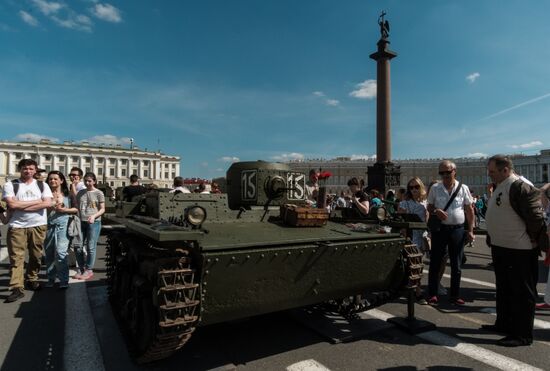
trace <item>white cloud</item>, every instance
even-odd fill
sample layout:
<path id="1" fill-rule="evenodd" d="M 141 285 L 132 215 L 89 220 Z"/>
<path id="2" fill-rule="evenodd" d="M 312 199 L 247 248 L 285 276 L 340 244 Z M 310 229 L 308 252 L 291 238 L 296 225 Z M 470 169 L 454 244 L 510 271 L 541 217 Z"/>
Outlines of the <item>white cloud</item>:
<path id="1" fill-rule="evenodd" d="M 540 141 L 532 141 L 532 142 L 521 144 L 517 144 L 509 145 L 511 148 L 516 149 L 526 149 L 535 147 L 543 145 L 544 144 Z"/>
<path id="2" fill-rule="evenodd" d="M 466 79 L 469 83 L 473 84 L 480 76 L 481 75 L 477 72 L 475 72 L 471 74 L 467 76 L 466 75 Z"/>
<path id="3" fill-rule="evenodd" d="M 90 18 L 86 16 L 81 14 L 77 14 L 73 12 L 69 12 L 71 13 L 65 19 L 55 16 L 50 17 L 55 23 L 62 27 L 87 32 L 91 32 L 93 23 Z"/>
<path id="4" fill-rule="evenodd" d="M 328 99 L 325 101 L 327 105 L 332 106 L 337 106 L 341 103 L 338 100 L 334 99 Z"/>
<path id="5" fill-rule="evenodd" d="M 318 97 L 323 97 L 326 95 L 321 91 L 314 91 L 312 94 Z"/>
<path id="6" fill-rule="evenodd" d="M 218 161 L 223 162 L 231 163 L 235 162 L 239 162 L 241 160 L 238 157 L 224 156 L 220 158 L 219 157 Z"/>
<path id="7" fill-rule="evenodd" d="M 30 14 L 26 12 L 21 10 L 20 12 L 19 10 L 19 15 L 24 22 L 32 26 L 36 26 L 38 25 L 38 21 Z"/>
<path id="8" fill-rule="evenodd" d="M 51 137 L 43 135 L 32 133 L 21 133 L 23 134 L 18 134 L 15 138 L 15 140 L 20 141 L 38 142 L 43 139 L 49 140 L 53 142 L 57 142 L 60 140 L 57 138 Z"/>
<path id="9" fill-rule="evenodd" d="M 470 158 L 484 158 L 489 157 L 488 154 L 483 153 L 479 152 L 475 152 L 477 153 L 470 153 L 465 156 L 465 157 Z"/>
<path id="10" fill-rule="evenodd" d="M 32 0 L 32 1 L 35 5 L 44 15 L 48 16 L 48 15 L 57 13 L 60 9 L 64 7 L 66 5 L 56 2 L 50 2 L 43 0 Z"/>
<path id="11" fill-rule="evenodd" d="M 208 167 L 208 162 L 202 162 L 201 161 L 200 166 L 205 168 Z"/>
<path id="12" fill-rule="evenodd" d="M 366 154 L 352 154 L 350 158 L 352 159 L 350 160 L 372 160 L 376 159 L 376 155 L 372 155 L 370 156 Z"/>
<path id="13" fill-rule="evenodd" d="M 87 139 L 83 139 L 82 141 L 87 141 L 90 143 L 104 144 L 111 145 L 121 144 L 126 144 L 126 145 L 131 143 L 131 138 L 127 137 L 120 137 L 120 138 L 113 135 L 107 134 L 103 134 L 105 135 L 98 135 L 91 137 Z"/>
<path id="14" fill-rule="evenodd" d="M 280 155 L 276 155 L 271 157 L 271 159 L 284 162 L 294 160 L 302 160 L 306 157 L 302 154 L 293 152 L 294 153 L 284 153 Z"/>
<path id="15" fill-rule="evenodd" d="M 356 90 L 349 93 L 350 96 L 361 99 L 372 99 L 376 98 L 377 84 L 376 80 L 365 80 L 365 81 L 356 85 Z"/>
<path id="16" fill-rule="evenodd" d="M 99 3 L 90 9 L 91 13 L 96 17 L 105 21 L 116 23 L 122 22 L 122 16 L 121 18 L 120 10 L 113 6 L 107 3 L 103 4 Z"/>

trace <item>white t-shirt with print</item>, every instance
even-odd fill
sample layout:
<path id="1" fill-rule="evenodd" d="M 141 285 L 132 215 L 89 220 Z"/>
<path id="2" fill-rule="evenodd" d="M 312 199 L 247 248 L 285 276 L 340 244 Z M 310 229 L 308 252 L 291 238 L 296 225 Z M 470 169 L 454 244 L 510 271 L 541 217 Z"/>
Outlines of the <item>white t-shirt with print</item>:
<path id="1" fill-rule="evenodd" d="M 44 186 L 42 194 L 36 180 L 33 179 L 32 183 L 28 184 L 19 181 L 19 188 L 16 196 L 14 193 L 13 182 L 7 182 L 4 186 L 2 198 L 5 199 L 15 196 L 18 201 L 28 201 L 43 200 L 46 198 L 54 198 L 49 187 L 44 181 Z M 46 208 L 38 211 L 11 210 L 10 213 L 9 227 L 16 228 L 28 228 L 45 225 L 47 224 L 47 217 Z"/>

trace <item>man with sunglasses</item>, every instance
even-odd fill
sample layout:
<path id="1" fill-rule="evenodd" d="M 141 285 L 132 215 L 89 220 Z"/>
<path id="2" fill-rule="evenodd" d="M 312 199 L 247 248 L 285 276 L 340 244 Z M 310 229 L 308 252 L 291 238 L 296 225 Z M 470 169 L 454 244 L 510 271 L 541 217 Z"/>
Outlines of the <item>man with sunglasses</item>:
<path id="1" fill-rule="evenodd" d="M 441 220 L 441 225 L 438 231 L 432 230 L 432 245 L 430 255 L 430 263 L 428 280 L 429 304 L 436 305 L 438 301 L 439 272 L 442 262 L 448 251 L 451 268 L 450 302 L 457 305 L 465 305 L 464 301 L 459 295 L 460 291 L 461 267 L 464 251 L 464 240 L 473 241 L 474 211 L 472 205 L 472 197 L 468 187 L 456 180 L 456 166 L 452 161 L 444 160 L 439 165 L 439 171 L 442 181 L 433 185 L 430 189 L 428 196 L 428 211 L 431 218 L 437 218 Z M 464 223 L 466 219 L 469 230 L 464 231 Z M 454 200 L 450 201 L 455 193 Z"/>
<path id="2" fill-rule="evenodd" d="M 487 167 L 488 175 L 496 186 L 487 204 L 486 221 L 488 235 L 487 242 L 491 248 L 496 284 L 496 305 L 497 317 L 494 325 L 482 325 L 483 329 L 507 335 L 498 341 L 499 345 L 510 347 L 530 345 L 532 342 L 535 305 L 537 299 L 538 263 L 539 250 L 547 248 L 546 229 L 539 191 L 531 185 L 523 181 L 514 173 L 512 161 L 508 157 L 501 155 L 495 155 L 488 160 Z"/>

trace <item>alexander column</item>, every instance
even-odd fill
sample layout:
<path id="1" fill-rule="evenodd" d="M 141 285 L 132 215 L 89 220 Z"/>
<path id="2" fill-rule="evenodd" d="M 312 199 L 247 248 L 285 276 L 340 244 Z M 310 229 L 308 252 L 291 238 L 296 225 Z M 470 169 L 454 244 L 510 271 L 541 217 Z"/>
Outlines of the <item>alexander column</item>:
<path id="1" fill-rule="evenodd" d="M 400 185 L 400 167 L 391 162 L 391 120 L 390 109 L 391 105 L 390 72 L 390 60 L 398 54 L 388 49 L 389 39 L 389 22 L 383 18 L 386 13 L 382 12 L 378 21 L 380 28 L 381 37 L 377 44 L 378 51 L 369 56 L 377 62 L 377 93 L 376 130 L 377 160 L 374 165 L 368 167 L 368 189 L 376 189 L 385 194 L 389 189 Z"/>

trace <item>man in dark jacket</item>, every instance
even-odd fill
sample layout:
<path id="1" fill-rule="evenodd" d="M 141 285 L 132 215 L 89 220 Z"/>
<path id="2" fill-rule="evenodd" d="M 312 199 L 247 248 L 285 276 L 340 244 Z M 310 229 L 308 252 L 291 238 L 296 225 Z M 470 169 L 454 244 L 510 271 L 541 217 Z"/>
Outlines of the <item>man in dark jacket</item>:
<path id="1" fill-rule="evenodd" d="M 495 155 L 488 160 L 488 174 L 496 185 L 487 207 L 486 220 L 488 235 L 488 243 L 491 247 L 496 281 L 496 302 L 497 318 L 494 325 L 483 325 L 482 328 L 502 333 L 507 335 L 498 341 L 499 345 L 511 347 L 528 345 L 532 344 L 535 306 L 537 295 L 536 285 L 538 278 L 538 256 L 541 249 L 547 249 L 548 242 L 540 198 L 539 191 L 519 178 L 513 171 L 512 161 L 504 155 Z"/>

